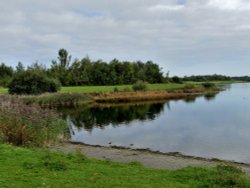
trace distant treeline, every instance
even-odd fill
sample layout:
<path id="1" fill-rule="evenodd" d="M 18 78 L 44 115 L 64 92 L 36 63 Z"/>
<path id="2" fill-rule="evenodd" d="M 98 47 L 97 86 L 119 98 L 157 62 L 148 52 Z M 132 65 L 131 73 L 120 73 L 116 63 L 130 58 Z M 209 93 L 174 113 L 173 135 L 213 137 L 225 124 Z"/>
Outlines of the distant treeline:
<path id="1" fill-rule="evenodd" d="M 14 75 L 24 71 L 35 71 L 48 76 L 52 78 L 58 79 L 62 85 L 67 86 L 97 85 L 111 85 L 132 84 L 139 80 L 141 80 L 150 83 L 161 83 L 165 82 L 164 76 L 162 71 L 158 64 L 151 61 L 144 62 L 138 61 L 134 62 L 124 61 L 120 61 L 116 59 L 113 60 L 108 63 L 101 60 L 93 61 L 90 58 L 86 57 L 80 60 L 76 59 L 71 63 L 71 57 L 65 49 L 60 49 L 58 53 L 58 60 L 53 60 L 50 68 L 46 68 L 44 64 L 35 63 L 30 66 L 25 68 L 21 62 L 19 62 L 15 69 L 11 67 L 5 65 L 4 63 L 0 64 L 0 86 L 6 86 L 9 81 Z"/>
<path id="2" fill-rule="evenodd" d="M 138 61 L 134 62 L 126 61 L 121 61 L 114 59 L 109 62 L 105 62 L 101 60 L 94 61 L 87 57 L 85 57 L 81 60 L 77 59 L 71 61 L 71 57 L 65 49 L 60 49 L 58 52 L 58 59 L 52 61 L 50 67 L 48 68 L 44 65 L 37 62 L 32 64 L 31 66 L 25 67 L 20 61 L 15 68 L 8 66 L 3 63 L 0 64 L 0 86 L 6 87 L 12 78 L 16 75 L 22 72 L 27 71 L 35 72 L 57 80 L 64 86 L 73 86 L 96 85 L 114 85 L 133 84 L 139 80 L 150 83 L 164 83 L 168 82 L 181 83 L 184 81 L 205 82 L 214 81 L 228 81 L 232 80 L 243 81 L 250 81 L 250 76 L 236 77 L 232 77 L 221 75 L 213 74 L 215 75 L 208 75 L 188 76 L 182 77 L 174 76 L 170 79 L 168 73 L 164 77 L 162 70 L 159 65 L 151 61 L 144 62 Z"/>
<path id="3" fill-rule="evenodd" d="M 249 82 L 250 81 L 250 77 L 249 76 L 245 76 L 233 77 L 222 75 L 215 74 L 213 75 L 207 75 L 185 76 L 183 78 L 179 78 L 183 81 L 187 81 L 202 82 L 219 81 L 233 81 L 231 80 L 238 81 L 245 81 Z"/>

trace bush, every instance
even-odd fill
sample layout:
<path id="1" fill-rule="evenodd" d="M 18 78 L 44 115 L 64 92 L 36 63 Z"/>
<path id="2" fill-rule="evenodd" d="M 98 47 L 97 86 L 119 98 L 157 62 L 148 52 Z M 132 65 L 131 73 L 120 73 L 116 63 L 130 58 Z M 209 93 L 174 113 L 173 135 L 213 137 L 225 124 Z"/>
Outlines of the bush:
<path id="1" fill-rule="evenodd" d="M 60 83 L 57 81 L 48 77 L 45 75 L 41 73 L 32 71 L 26 71 L 15 75 L 13 79 L 11 81 L 8 86 L 9 88 L 9 93 L 12 94 L 19 94 L 17 95 L 24 94 L 29 94 L 27 95 L 35 94 L 35 95 L 48 92 L 57 92 L 60 88 Z"/>
<path id="2" fill-rule="evenodd" d="M 211 88 L 215 87 L 215 84 L 210 82 L 204 82 L 206 83 L 202 83 L 202 86 L 205 88 Z"/>
<path id="3" fill-rule="evenodd" d="M 195 87 L 195 85 L 193 84 L 186 84 L 184 87 L 184 89 L 194 89 Z"/>
<path id="4" fill-rule="evenodd" d="M 132 89 L 135 91 L 146 91 L 147 89 L 147 83 L 142 81 L 137 81 L 134 85 L 133 83 Z"/>
<path id="5" fill-rule="evenodd" d="M 181 79 L 182 78 L 177 77 L 179 76 L 174 76 L 172 79 L 173 84 L 174 83 L 181 84 L 183 83 Z"/>
<path id="6" fill-rule="evenodd" d="M 43 109 L 37 106 L 29 106 L 24 104 L 20 101 L 12 97 L 0 96 L 0 140 L 4 142 L 9 143 L 16 145 L 37 146 L 44 146 L 59 139 L 59 137 L 64 136 L 65 131 L 67 127 L 66 122 L 60 118 L 58 114 L 51 110 L 47 109 Z"/>
<path id="7" fill-rule="evenodd" d="M 115 92 L 119 92 L 119 90 L 116 86 L 113 90 Z"/>
<path id="8" fill-rule="evenodd" d="M 125 87 L 124 89 L 123 87 L 123 92 L 131 92 L 133 90 L 129 87 Z"/>

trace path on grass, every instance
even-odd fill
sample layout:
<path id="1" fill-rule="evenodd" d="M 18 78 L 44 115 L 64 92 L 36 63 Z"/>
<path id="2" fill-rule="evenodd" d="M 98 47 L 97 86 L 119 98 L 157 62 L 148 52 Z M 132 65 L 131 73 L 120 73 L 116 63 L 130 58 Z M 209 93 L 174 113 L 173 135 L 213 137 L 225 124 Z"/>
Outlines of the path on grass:
<path id="1" fill-rule="evenodd" d="M 51 146 L 50 149 L 58 151 L 71 152 L 81 151 L 85 155 L 88 157 L 103 160 L 109 160 L 119 162 L 135 162 L 133 161 L 139 162 L 145 166 L 153 168 L 173 170 L 180 169 L 188 166 L 205 167 L 212 167 L 221 164 L 229 163 L 236 166 L 242 168 L 250 177 L 250 164 L 243 164 L 217 160 L 200 158 L 196 157 L 188 156 L 184 156 L 177 153 L 172 153 L 166 154 L 154 152 L 146 150 L 138 150 L 123 148 L 106 147 L 98 146 L 94 146 L 82 144 L 63 143 L 63 144 L 55 146 Z"/>

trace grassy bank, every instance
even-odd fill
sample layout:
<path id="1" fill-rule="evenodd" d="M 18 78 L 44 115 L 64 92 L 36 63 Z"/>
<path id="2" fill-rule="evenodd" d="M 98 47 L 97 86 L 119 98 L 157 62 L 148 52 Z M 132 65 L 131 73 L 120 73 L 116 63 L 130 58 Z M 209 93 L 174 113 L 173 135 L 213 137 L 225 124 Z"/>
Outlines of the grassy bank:
<path id="1" fill-rule="evenodd" d="M 115 88 L 119 91 L 128 91 L 128 90 L 132 91 L 132 85 L 117 85 L 119 86 L 113 85 L 115 86 L 66 86 L 61 88 L 60 93 L 91 93 L 108 92 L 112 92 L 116 89 Z M 182 88 L 186 85 L 184 84 L 177 84 L 169 83 L 167 84 L 148 84 L 148 89 L 150 90 L 154 90 L 171 89 L 175 89 Z M 0 87 L 0 93 L 5 94 L 7 94 L 9 89 Z"/>
<path id="2" fill-rule="evenodd" d="M 121 85 L 117 86 L 84 86 L 66 87 L 62 87 L 61 91 L 59 92 L 66 93 L 71 93 L 69 92 L 76 93 L 89 93 L 108 92 L 112 92 L 116 89 L 115 88 L 119 91 L 126 91 L 131 90 L 132 92 L 132 85 Z M 148 84 L 148 89 L 151 90 L 155 90 L 172 89 L 177 89 L 182 88 L 186 85 L 184 84 L 176 84 L 170 83 L 168 84 Z"/>
<path id="3" fill-rule="evenodd" d="M 52 152 L 40 149 L 27 149 L 0 144 L 0 149 L 1 153 L 0 158 L 0 181 L 1 187 L 172 187 L 193 187 L 250 187 L 250 181 L 243 172 L 236 168 L 228 166 L 219 166 L 215 168 L 198 168 L 190 167 L 180 170 L 174 171 L 162 170 L 158 170 L 146 168 L 137 163 L 128 163 L 130 164 L 117 163 L 109 161 L 101 161 L 87 158 L 79 153 L 79 152 L 67 154 L 59 152 Z"/>

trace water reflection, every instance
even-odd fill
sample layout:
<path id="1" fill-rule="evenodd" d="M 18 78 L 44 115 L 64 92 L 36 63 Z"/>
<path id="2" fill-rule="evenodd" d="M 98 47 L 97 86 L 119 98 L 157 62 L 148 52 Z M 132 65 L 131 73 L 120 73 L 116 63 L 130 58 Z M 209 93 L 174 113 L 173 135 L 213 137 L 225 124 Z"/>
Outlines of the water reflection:
<path id="1" fill-rule="evenodd" d="M 107 146 L 110 144 L 120 146 L 139 148 L 147 148 L 164 152 L 180 152 L 184 154 L 189 155 L 212 158 L 218 158 L 250 163 L 250 118 L 249 114 L 250 110 L 250 84 L 234 84 L 230 87 L 224 86 L 227 90 L 216 95 L 211 94 L 204 96 L 186 100 L 170 101 L 164 103 L 146 104 L 137 104 L 116 106 L 108 105 L 99 107 L 95 106 L 91 108 L 85 106 L 61 109 L 64 113 L 64 118 L 68 120 L 71 130 L 72 140 L 89 144 Z"/>
<path id="2" fill-rule="evenodd" d="M 217 93 L 209 93 L 205 95 L 204 94 L 204 98 L 208 101 L 210 101 L 215 100 Z"/>
<path id="3" fill-rule="evenodd" d="M 135 120 L 142 121 L 140 122 L 154 120 L 164 109 L 164 103 L 157 103 L 155 104 L 147 104 L 133 105 L 111 106 L 98 106 L 92 107 L 82 106 L 67 108 L 61 108 L 60 111 L 64 113 L 64 118 L 70 122 L 70 125 L 79 128 L 83 128 L 86 130 L 90 131 L 96 128 L 103 128 L 108 125 L 112 124 L 113 127 L 117 127 L 125 124 L 128 125 Z"/>

